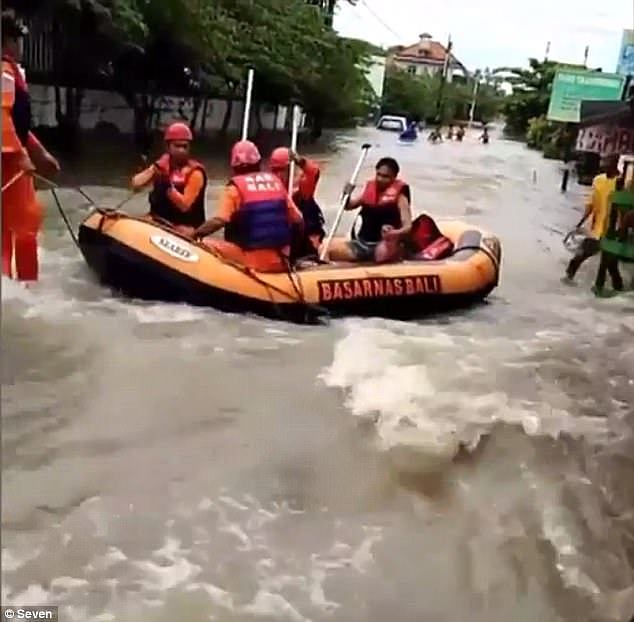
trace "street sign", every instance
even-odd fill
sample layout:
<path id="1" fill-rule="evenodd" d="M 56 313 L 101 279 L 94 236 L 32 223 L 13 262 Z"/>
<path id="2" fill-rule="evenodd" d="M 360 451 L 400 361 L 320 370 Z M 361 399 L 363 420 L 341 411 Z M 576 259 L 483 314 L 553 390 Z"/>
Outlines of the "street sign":
<path id="1" fill-rule="evenodd" d="M 553 83 L 547 116 L 547 120 L 574 123 L 579 123 L 580 105 L 581 101 L 597 100 L 612 101 L 617 101 L 621 100 L 626 79 L 626 76 L 578 69 L 559 69 L 556 74 Z"/>

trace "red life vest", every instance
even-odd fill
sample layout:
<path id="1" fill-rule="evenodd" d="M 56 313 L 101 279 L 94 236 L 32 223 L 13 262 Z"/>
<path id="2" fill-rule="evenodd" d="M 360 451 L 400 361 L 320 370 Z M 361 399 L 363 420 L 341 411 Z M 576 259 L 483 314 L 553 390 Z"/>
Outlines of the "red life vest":
<path id="1" fill-rule="evenodd" d="M 431 217 L 425 214 L 422 214 L 413 221 L 410 236 L 415 258 L 423 260 L 438 260 L 449 256 L 453 253 L 454 246 L 451 240 L 442 234 L 435 222 Z"/>
<path id="2" fill-rule="evenodd" d="M 404 182 L 398 179 L 380 193 L 375 180 L 367 182 L 361 198 L 362 207 L 360 212 L 362 223 L 358 238 L 366 242 L 374 243 L 382 240 L 382 226 L 389 225 L 395 228 L 401 228 L 402 224 L 398 201 L 400 194 L 409 193 L 409 186 Z"/>
<path id="3" fill-rule="evenodd" d="M 2 54 L 2 60 L 8 64 L 11 68 L 15 82 L 15 98 L 12 110 L 12 117 L 14 126 L 18 137 L 23 146 L 26 146 L 28 135 L 31 130 L 32 122 L 31 101 L 27 84 L 18 65 L 12 57 L 6 54 Z"/>
<path id="4" fill-rule="evenodd" d="M 289 220 L 287 203 L 288 197 L 286 190 L 277 176 L 268 172 L 255 172 L 250 174 L 235 176 L 229 182 L 236 187 L 240 195 L 241 201 L 240 207 L 234 215 L 231 222 L 225 227 L 225 239 L 236 244 L 245 250 L 268 249 L 281 250 L 291 243 L 291 226 Z"/>
<path id="5" fill-rule="evenodd" d="M 206 221 L 205 210 L 205 193 L 207 182 L 207 176 L 204 166 L 198 161 L 191 159 L 182 167 L 171 169 L 169 154 L 165 154 L 158 160 L 156 164 L 161 174 L 155 176 L 154 185 L 149 197 L 150 205 L 150 213 L 168 221 L 175 225 L 184 225 L 194 227 L 198 227 Z M 167 194 L 171 185 L 179 192 L 183 193 L 191 174 L 197 170 L 201 171 L 204 178 L 204 184 L 190 209 L 186 212 L 181 211 L 172 203 Z"/>

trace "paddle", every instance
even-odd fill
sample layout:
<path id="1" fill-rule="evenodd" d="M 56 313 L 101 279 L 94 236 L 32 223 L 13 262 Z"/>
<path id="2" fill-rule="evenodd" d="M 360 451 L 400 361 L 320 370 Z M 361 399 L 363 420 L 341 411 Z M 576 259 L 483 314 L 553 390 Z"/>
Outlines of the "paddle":
<path id="1" fill-rule="evenodd" d="M 296 154 L 298 136 L 299 116 L 299 106 L 294 104 L 293 108 L 291 141 L 291 145 L 290 149 L 292 154 Z M 293 186 L 295 167 L 295 161 L 293 157 L 290 162 L 288 185 L 288 193 L 291 197 L 293 193 Z"/>
<path id="2" fill-rule="evenodd" d="M 246 141 L 248 134 L 248 130 L 251 106 L 252 95 L 254 75 L 254 71 L 251 67 L 248 71 L 247 80 L 247 86 L 245 104 L 243 120 L 242 135 L 241 139 Z"/>
<path id="3" fill-rule="evenodd" d="M 362 145 L 361 150 L 362 150 L 355 168 L 350 179 L 349 185 L 351 186 L 351 189 L 343 194 L 335 220 L 327 237 L 322 247 L 319 260 L 324 261 L 327 256 L 328 249 L 337 230 L 341 219 L 352 193 L 352 188 L 356 182 L 357 177 L 371 147 L 371 145 L 367 143 Z"/>

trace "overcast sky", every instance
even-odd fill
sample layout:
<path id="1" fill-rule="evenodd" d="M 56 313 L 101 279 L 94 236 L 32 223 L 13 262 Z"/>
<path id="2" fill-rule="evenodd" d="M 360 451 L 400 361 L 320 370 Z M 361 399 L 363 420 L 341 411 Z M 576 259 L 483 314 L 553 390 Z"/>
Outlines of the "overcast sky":
<path id="1" fill-rule="evenodd" d="M 341 35 L 364 39 L 383 46 L 415 43 L 420 32 L 429 32 L 434 38 L 445 43 L 450 32 L 454 43 L 454 53 L 469 69 L 505 66 L 526 65 L 529 57 L 543 58 L 547 43 L 551 41 L 550 58 L 566 62 L 583 62 L 584 47 L 589 44 L 589 67 L 602 67 L 604 71 L 615 72 L 623 28 L 634 28 L 634 0 L 443 0 L 439 2 L 427 0 L 358 0 L 357 7 L 352 7 L 342 1 L 335 20 L 335 27 Z"/>

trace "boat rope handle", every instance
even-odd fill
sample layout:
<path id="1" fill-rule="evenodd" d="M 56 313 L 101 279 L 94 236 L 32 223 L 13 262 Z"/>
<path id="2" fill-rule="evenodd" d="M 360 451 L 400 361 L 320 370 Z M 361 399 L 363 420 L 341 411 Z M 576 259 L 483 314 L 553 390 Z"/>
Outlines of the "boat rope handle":
<path id="1" fill-rule="evenodd" d="M 12 177 L 7 183 L 2 186 L 2 193 L 4 193 L 10 187 L 18 181 L 25 173 L 25 171 L 21 170 Z"/>
<path id="2" fill-rule="evenodd" d="M 34 178 L 35 178 L 46 184 L 51 188 L 59 189 L 63 188 L 59 184 L 35 172 L 33 174 Z M 96 206 L 97 204 L 87 193 L 78 186 L 68 186 L 73 190 L 77 192 L 81 195 L 87 200 L 90 205 Z"/>
<path id="3" fill-rule="evenodd" d="M 51 192 L 54 198 L 55 203 L 58 210 L 63 220 L 67 230 L 70 235 L 73 242 L 78 249 L 80 249 L 79 243 L 77 237 L 67 216 L 62 206 L 56 191 L 56 188 L 51 188 Z"/>
<path id="4" fill-rule="evenodd" d="M 192 239 L 173 229 L 170 223 L 161 217 L 156 216 L 152 216 L 153 223 L 150 223 L 146 220 L 140 217 L 124 214 L 120 212 L 109 212 L 102 208 L 96 210 L 106 218 L 120 218 L 124 216 L 128 218 L 149 224 L 153 224 L 170 234 L 180 238 L 186 241 L 190 244 L 203 250 L 209 253 L 226 265 L 238 270 L 265 287 L 282 295 L 292 301 L 302 302 L 286 291 L 262 279 L 247 266 L 225 258 L 216 250 L 199 241 Z"/>

